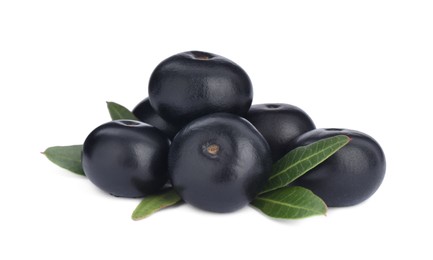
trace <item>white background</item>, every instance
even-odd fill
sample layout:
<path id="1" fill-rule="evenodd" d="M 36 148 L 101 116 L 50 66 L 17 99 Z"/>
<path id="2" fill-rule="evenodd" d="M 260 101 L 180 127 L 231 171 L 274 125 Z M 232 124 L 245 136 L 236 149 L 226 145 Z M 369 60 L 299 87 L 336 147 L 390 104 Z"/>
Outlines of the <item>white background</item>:
<path id="1" fill-rule="evenodd" d="M 95 1 L 11 1 L 0 1 L 1 178 L 0 183 L 0 259 L 326 259 L 390 259 L 395 256 L 404 259 L 432 259 L 433 208 L 432 133 L 432 95 L 427 91 L 433 87 L 433 10 L 431 1 L 218 1 L 211 3 L 203 1 Z M 49 162 L 40 152 L 49 146 L 81 143 L 93 128 L 109 120 L 104 101 L 114 101 L 131 108 L 147 95 L 147 81 L 154 67 L 169 55 L 188 50 L 202 50 L 216 53 L 232 59 L 248 72 L 254 84 L 254 103 L 284 102 L 296 105 L 308 112 L 318 127 L 342 127 L 356 129 L 370 134 L 383 146 L 387 159 L 387 174 L 379 191 L 366 202 L 354 207 L 329 210 L 327 216 L 294 221 L 275 221 L 248 207 L 231 214 L 206 213 L 185 205 L 162 211 L 142 221 L 134 222 L 129 217 L 139 200 L 114 198 L 101 192 L 83 177 L 73 175 Z"/>

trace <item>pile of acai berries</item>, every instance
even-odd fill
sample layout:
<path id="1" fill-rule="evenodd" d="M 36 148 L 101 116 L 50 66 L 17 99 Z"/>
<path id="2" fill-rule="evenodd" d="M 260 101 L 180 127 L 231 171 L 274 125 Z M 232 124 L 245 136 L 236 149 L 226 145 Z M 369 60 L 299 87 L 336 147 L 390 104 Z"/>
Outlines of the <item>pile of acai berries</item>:
<path id="1" fill-rule="evenodd" d="M 273 164 L 295 148 L 311 144 L 322 139 L 344 134 L 350 138 L 350 142 L 322 163 L 297 179 L 291 184 L 309 189 L 331 207 L 351 206 L 366 200 L 377 190 L 385 175 L 385 156 L 379 144 L 370 136 L 358 131 L 343 129 L 317 129 L 311 118 L 301 109 L 290 104 L 274 103 L 252 105 L 253 90 L 249 75 L 238 65 L 225 57 L 205 52 L 191 51 L 177 54 L 166 59 L 157 66 L 150 77 L 148 97 L 138 104 L 132 112 L 139 120 L 115 120 L 99 126 L 90 133 L 84 142 L 82 156 L 82 167 L 86 176 L 99 188 L 115 196 L 137 198 L 158 193 L 163 187 L 172 186 L 175 192 L 186 202 L 201 209 L 216 212 L 231 212 L 246 206 L 261 192 L 269 177 Z"/>

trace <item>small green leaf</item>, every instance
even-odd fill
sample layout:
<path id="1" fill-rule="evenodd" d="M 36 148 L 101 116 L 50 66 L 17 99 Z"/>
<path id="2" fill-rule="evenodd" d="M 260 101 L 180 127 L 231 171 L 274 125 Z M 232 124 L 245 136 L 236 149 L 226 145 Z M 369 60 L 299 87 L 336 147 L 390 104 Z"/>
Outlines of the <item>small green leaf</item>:
<path id="1" fill-rule="evenodd" d="M 292 187 L 284 187 L 259 196 L 251 202 L 251 205 L 260 210 L 267 215 L 274 218 L 295 219 L 303 218 L 315 215 L 326 215 L 327 207 L 325 203 L 317 196 L 309 190 L 298 186 Z"/>
<path id="2" fill-rule="evenodd" d="M 327 159 L 350 141 L 350 137 L 343 135 L 339 135 L 332 137 L 323 139 L 308 145 L 299 147 L 291 151 L 273 165 L 270 177 L 261 193 L 261 194 L 286 186 L 301 176 Z"/>
<path id="3" fill-rule="evenodd" d="M 132 120 L 138 120 L 134 114 L 125 107 L 121 105 L 114 102 L 107 102 L 107 106 L 112 120 L 119 120 L 123 119 Z"/>
<path id="4" fill-rule="evenodd" d="M 155 212 L 161 209 L 175 204 L 181 201 L 181 197 L 172 189 L 167 189 L 162 192 L 158 194 L 148 196 L 144 198 L 136 208 L 132 214 L 132 220 L 139 220 L 145 218 Z"/>
<path id="5" fill-rule="evenodd" d="M 47 158 L 55 164 L 74 173 L 81 175 L 85 175 L 81 165 L 81 156 L 83 145 L 72 145 L 70 146 L 60 146 L 50 147 L 46 149 L 43 153 Z"/>

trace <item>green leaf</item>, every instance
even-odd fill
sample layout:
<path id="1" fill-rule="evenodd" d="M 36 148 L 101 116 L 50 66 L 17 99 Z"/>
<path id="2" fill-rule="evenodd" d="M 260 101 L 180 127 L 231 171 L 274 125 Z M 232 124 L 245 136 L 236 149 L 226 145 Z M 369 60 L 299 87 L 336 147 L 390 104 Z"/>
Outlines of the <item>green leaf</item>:
<path id="1" fill-rule="evenodd" d="M 81 156 L 83 145 L 73 145 L 69 146 L 59 146 L 51 147 L 47 148 L 43 153 L 47 158 L 55 164 L 74 173 L 81 175 L 85 175 L 81 165 Z"/>
<path id="2" fill-rule="evenodd" d="M 148 196 L 144 198 L 136 208 L 132 214 L 132 220 L 139 220 L 145 218 L 155 212 L 161 209 L 175 204 L 181 201 L 181 197 L 171 188 L 165 190 L 158 194 Z"/>
<path id="3" fill-rule="evenodd" d="M 134 114 L 125 107 L 121 105 L 114 102 L 107 102 L 107 106 L 112 120 L 118 120 L 122 119 L 133 120 L 138 120 Z"/>
<path id="4" fill-rule="evenodd" d="M 291 151 L 273 165 L 270 177 L 261 193 L 261 194 L 286 186 L 301 176 L 327 159 L 350 141 L 350 137 L 343 135 L 339 135 L 332 137 L 323 139 L 308 145 L 299 147 Z"/>
<path id="5" fill-rule="evenodd" d="M 260 210 L 265 214 L 271 217 L 287 219 L 296 219 L 303 218 L 315 215 L 326 215 L 327 207 L 325 203 L 317 196 L 309 190 L 298 186 L 292 187 L 284 187 L 259 196 L 251 202 L 251 205 Z"/>

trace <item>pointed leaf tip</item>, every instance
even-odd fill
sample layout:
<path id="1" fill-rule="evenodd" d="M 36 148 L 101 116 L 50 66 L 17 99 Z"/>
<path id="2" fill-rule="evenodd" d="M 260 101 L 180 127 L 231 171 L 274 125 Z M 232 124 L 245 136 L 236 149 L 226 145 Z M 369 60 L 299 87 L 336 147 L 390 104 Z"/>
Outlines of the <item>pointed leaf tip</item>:
<path id="1" fill-rule="evenodd" d="M 57 165 L 74 173 L 81 175 L 85 175 L 81 165 L 81 156 L 83 145 L 72 145 L 70 146 L 59 146 L 51 147 L 47 148 L 44 152 L 40 152 L 44 155 L 52 162 Z"/>
<path id="2" fill-rule="evenodd" d="M 108 109 L 112 120 L 119 120 L 123 119 L 130 120 L 134 120 L 138 121 L 137 117 L 129 110 L 125 107 L 117 103 L 107 101 L 107 107 Z"/>
<path id="3" fill-rule="evenodd" d="M 157 211 L 166 207 L 174 205 L 180 202 L 182 198 L 174 191 L 175 190 L 171 188 L 162 191 L 161 193 L 156 194 L 145 197 L 135 209 L 131 216 L 133 220 L 140 220 L 145 218 Z"/>
<path id="4" fill-rule="evenodd" d="M 271 174 L 261 194 L 286 186 L 304 174 L 324 161 L 347 144 L 350 140 L 349 136 L 341 135 L 322 139 L 306 146 L 299 147 L 291 151 L 274 164 L 272 168 Z"/>
<path id="5" fill-rule="evenodd" d="M 326 215 L 327 207 L 325 203 L 317 196 L 309 190 L 298 186 L 286 187 L 275 190 L 259 196 L 251 202 L 252 206 L 258 209 L 267 215 L 274 218 L 291 219 L 297 219 L 304 218 L 316 215 Z"/>

